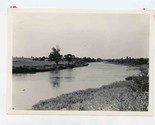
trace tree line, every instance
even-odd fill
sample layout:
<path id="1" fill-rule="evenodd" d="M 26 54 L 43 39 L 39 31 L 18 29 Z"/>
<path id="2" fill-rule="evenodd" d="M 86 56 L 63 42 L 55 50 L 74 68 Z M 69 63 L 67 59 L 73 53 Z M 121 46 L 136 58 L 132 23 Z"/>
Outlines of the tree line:
<path id="1" fill-rule="evenodd" d="M 60 49 L 57 45 L 56 47 L 53 47 L 52 50 L 48 56 L 49 57 L 42 56 L 44 57 L 39 57 L 39 58 L 37 57 L 33 58 L 33 60 L 38 61 L 43 61 L 47 60 L 49 61 L 53 61 L 58 65 L 59 62 L 62 61 L 67 61 L 68 63 L 68 65 L 73 64 L 73 62 L 88 62 L 86 63 L 91 62 L 102 62 L 102 59 L 100 58 L 94 59 L 96 58 L 86 57 L 81 58 L 79 57 L 74 56 L 76 55 L 70 54 L 63 55 L 60 53 Z"/>
<path id="2" fill-rule="evenodd" d="M 105 59 L 104 61 L 112 63 L 121 64 L 126 64 L 134 66 L 140 65 L 149 64 L 149 58 L 132 58 L 127 56 L 125 59 L 121 58 L 122 59 Z"/>

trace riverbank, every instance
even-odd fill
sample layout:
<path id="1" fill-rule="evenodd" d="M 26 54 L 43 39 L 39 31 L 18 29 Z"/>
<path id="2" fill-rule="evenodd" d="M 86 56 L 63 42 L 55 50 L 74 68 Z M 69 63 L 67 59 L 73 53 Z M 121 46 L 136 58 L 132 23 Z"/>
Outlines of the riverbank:
<path id="1" fill-rule="evenodd" d="M 149 69 L 149 64 L 136 65 L 128 63 L 123 63 L 113 62 L 103 61 L 103 63 L 111 64 L 120 65 L 128 66 L 129 68 L 129 70 L 136 70 Z"/>
<path id="2" fill-rule="evenodd" d="M 16 73 L 34 73 L 38 72 L 51 71 L 65 69 L 73 68 L 78 67 L 88 66 L 88 63 L 84 63 L 83 61 L 83 63 L 73 64 L 68 65 L 67 62 L 61 62 L 60 64 L 56 65 L 55 63 L 47 61 L 13 61 L 13 71 L 11 72 Z"/>
<path id="3" fill-rule="evenodd" d="M 41 101 L 34 105 L 33 105 L 32 109 L 35 110 L 84 110 L 88 111 L 93 110 L 115 111 L 147 111 L 148 103 L 148 92 L 144 91 L 143 92 L 141 91 L 135 90 L 135 83 L 131 80 L 127 80 L 129 81 L 123 81 L 111 83 L 112 84 L 102 86 L 99 88 L 92 88 L 84 90 L 80 90 L 75 92 L 70 93 L 61 95 L 55 98 L 53 98 Z"/>
<path id="4" fill-rule="evenodd" d="M 121 58 L 123 59 L 107 59 L 103 60 L 104 63 L 108 63 L 121 65 L 125 65 L 133 67 L 137 67 L 148 66 L 149 64 L 149 59 L 147 58 L 132 58 L 128 57 L 130 58 L 127 57 L 126 59 Z"/>

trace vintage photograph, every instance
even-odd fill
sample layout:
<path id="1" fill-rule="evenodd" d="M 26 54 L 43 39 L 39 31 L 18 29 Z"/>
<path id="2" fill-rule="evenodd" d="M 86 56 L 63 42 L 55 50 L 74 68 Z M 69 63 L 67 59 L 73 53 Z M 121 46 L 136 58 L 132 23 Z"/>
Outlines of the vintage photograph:
<path id="1" fill-rule="evenodd" d="M 150 14 L 148 13 L 119 12 L 85 11 L 64 11 L 48 10 L 41 9 L 37 10 L 29 9 L 10 9 L 8 17 L 10 38 L 9 39 L 9 43 L 12 49 L 10 56 L 12 65 L 10 70 L 12 78 L 8 84 L 10 99 L 9 107 L 14 111 L 24 110 L 25 111 L 81 111 L 122 111 L 126 112 L 135 111 L 148 112 L 150 109 L 149 105 L 150 81 L 149 77 L 150 73 L 150 47 Z"/>

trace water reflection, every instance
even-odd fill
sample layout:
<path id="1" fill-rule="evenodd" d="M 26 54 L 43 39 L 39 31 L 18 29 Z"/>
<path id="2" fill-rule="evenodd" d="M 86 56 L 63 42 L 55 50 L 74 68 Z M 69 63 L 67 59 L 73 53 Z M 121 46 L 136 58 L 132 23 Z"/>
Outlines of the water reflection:
<path id="1" fill-rule="evenodd" d="M 50 83 L 52 84 L 53 88 L 59 88 L 60 86 L 60 81 L 61 83 L 63 76 L 62 78 L 60 70 L 58 70 L 50 72 Z"/>
<path id="2" fill-rule="evenodd" d="M 72 82 L 75 77 L 73 73 L 73 70 L 75 69 L 67 69 L 64 77 L 64 80 L 68 82 Z"/>
<path id="3" fill-rule="evenodd" d="M 73 69 L 67 69 L 65 70 L 58 70 L 50 72 L 50 83 L 51 83 L 53 88 L 57 87 L 58 88 L 59 88 L 61 83 L 64 82 L 68 82 L 66 83 L 71 82 L 74 80 L 75 76 L 73 75 L 76 75 L 72 72 L 74 72 Z"/>
<path id="4" fill-rule="evenodd" d="M 126 66 L 126 71 L 135 70 L 139 70 L 139 67 L 135 66 Z"/>
<path id="5" fill-rule="evenodd" d="M 26 78 L 29 74 L 23 73 L 16 73 L 14 74 L 13 75 L 13 76 L 22 78 Z"/>

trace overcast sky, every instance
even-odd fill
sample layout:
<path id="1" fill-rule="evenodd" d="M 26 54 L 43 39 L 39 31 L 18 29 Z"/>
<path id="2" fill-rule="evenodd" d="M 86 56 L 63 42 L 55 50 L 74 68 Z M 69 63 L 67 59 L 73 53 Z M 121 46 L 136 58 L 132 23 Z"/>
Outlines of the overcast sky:
<path id="1" fill-rule="evenodd" d="M 48 13 L 42 12 L 44 13 L 38 12 L 24 12 L 22 13 L 18 13 L 14 14 L 13 21 L 13 56 L 21 56 L 28 57 L 33 56 L 35 57 L 48 56 L 51 51 L 51 48 L 56 46 L 58 44 L 61 49 L 61 54 L 65 55 L 69 53 L 73 54 L 78 57 L 90 57 L 99 58 L 97 57 L 104 58 L 123 58 L 127 56 L 134 57 L 149 57 L 149 16 L 142 14 L 119 14 L 85 13 Z"/>

